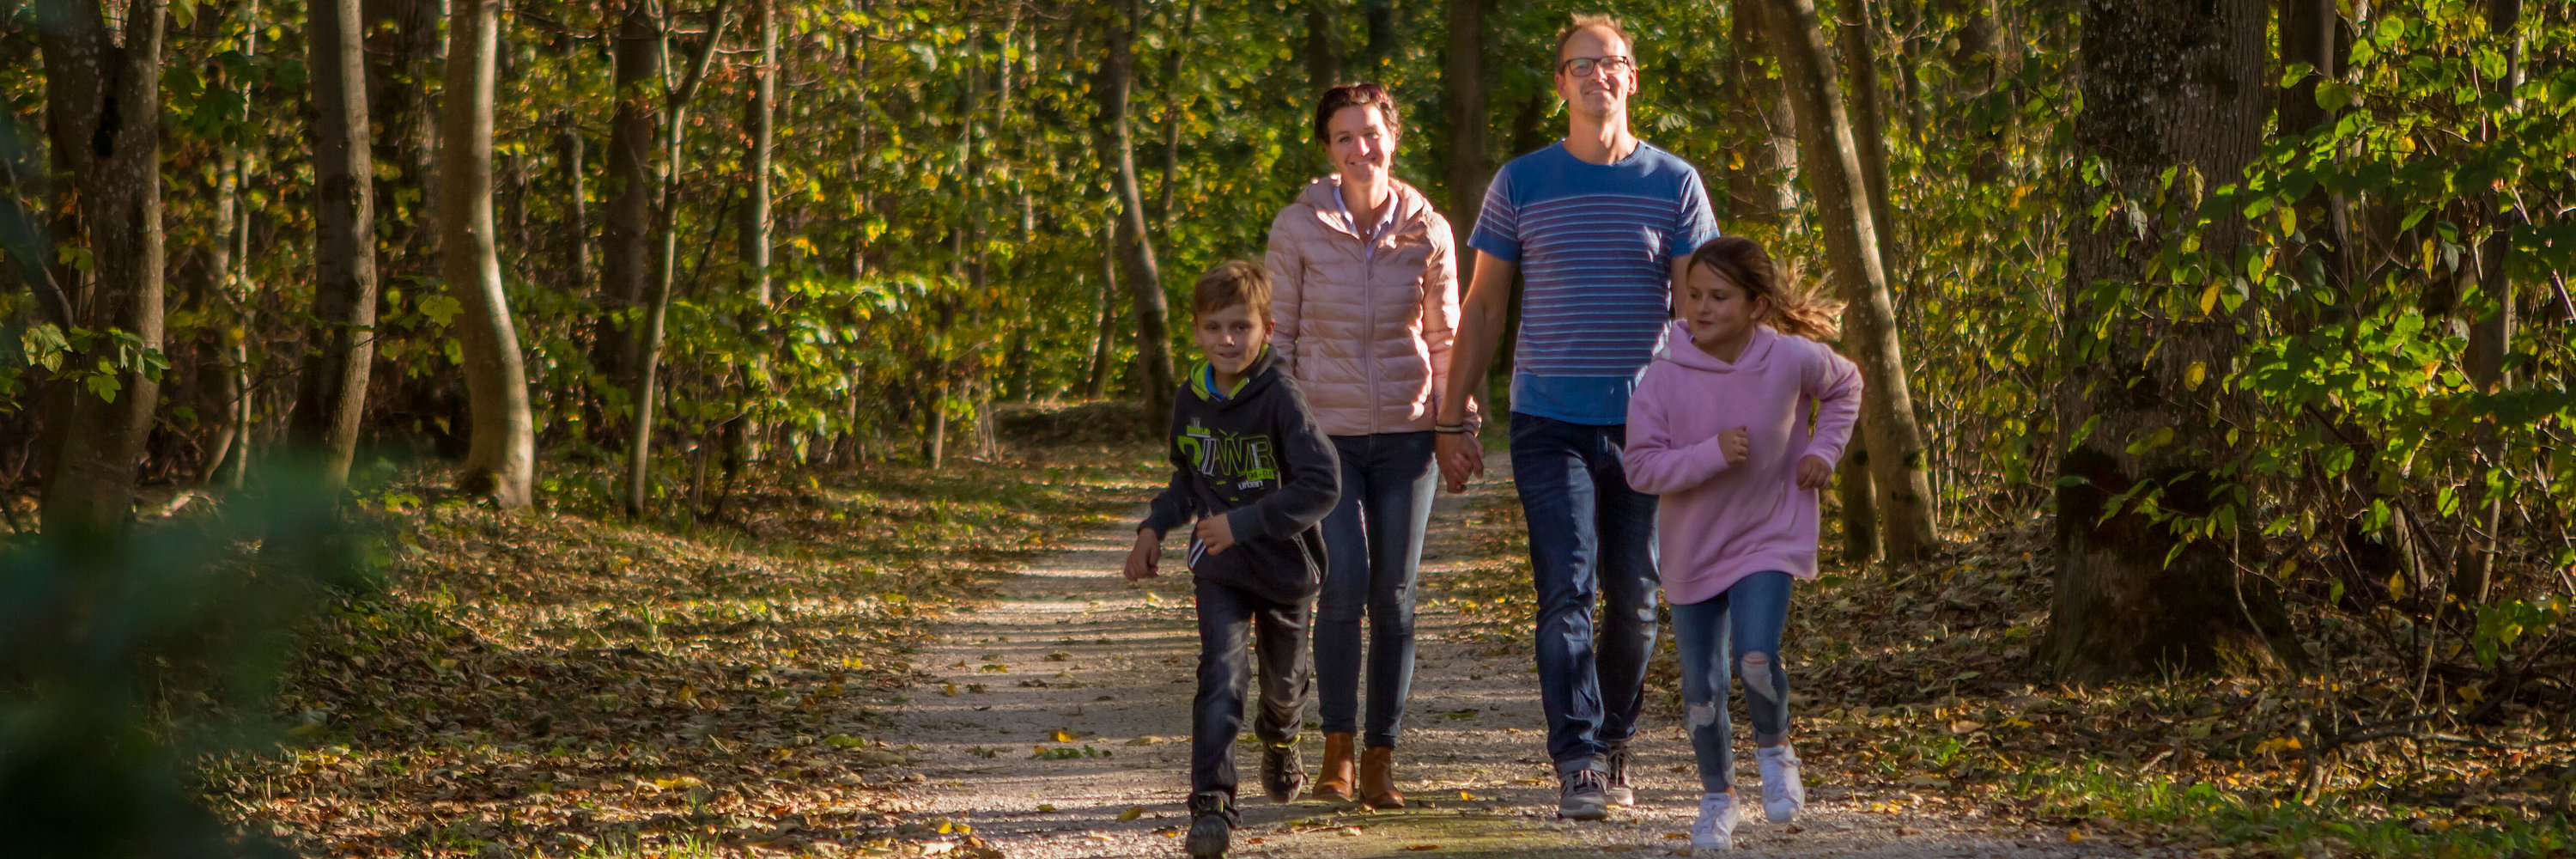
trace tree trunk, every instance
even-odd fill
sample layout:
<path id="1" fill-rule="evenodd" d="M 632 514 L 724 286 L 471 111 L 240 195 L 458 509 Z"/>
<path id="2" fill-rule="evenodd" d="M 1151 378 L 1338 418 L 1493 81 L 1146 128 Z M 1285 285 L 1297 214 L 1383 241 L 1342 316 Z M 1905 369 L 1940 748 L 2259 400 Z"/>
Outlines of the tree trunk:
<path id="1" fill-rule="evenodd" d="M 1095 136 L 1102 161 L 1114 167 L 1113 183 L 1120 209 L 1116 226 L 1124 279 L 1129 286 L 1137 322 L 1139 378 L 1149 419 L 1159 419 L 1168 413 L 1175 390 L 1176 378 L 1169 350 L 1166 301 L 1144 216 L 1127 113 L 1133 74 L 1132 38 L 1138 13 L 1137 0 L 1123 0 L 1100 10 L 1105 46 L 1092 88 L 1100 106 Z"/>
<path id="2" fill-rule="evenodd" d="M 2176 671 L 2243 670 L 2276 662 L 2261 625 L 2279 614 L 2276 602 L 2237 573 L 2234 531 L 2186 541 L 2138 508 L 2149 497 L 2170 515 L 2203 516 L 2214 511 L 2212 464 L 2241 461 L 2237 445 L 2225 436 L 2231 363 L 2241 344 L 2232 314 L 2218 305 L 2196 311 L 2199 284 L 2164 285 L 2168 273 L 2150 267 L 2165 242 L 2184 238 L 2158 229 L 2159 214 L 2145 211 L 2143 227 L 2116 213 L 2076 232 L 2068 256 L 2057 424 L 2068 437 L 2058 468 L 2055 607 L 2037 658 L 2062 678 L 2085 681 Z M 2072 127 L 2077 158 L 2099 161 L 2103 184 L 2082 189 L 2069 211 L 2084 212 L 2109 193 L 2120 207 L 2165 204 L 2189 212 L 2195 190 L 2239 181 L 2273 106 L 2265 78 L 2266 7 L 2263 0 L 2215 0 L 2205 12 L 2159 0 L 2089 0 L 2083 10 L 2078 72 L 2085 108 Z M 2205 254 L 2231 260 L 2244 234 L 2241 220 L 2223 220 L 2198 235 Z M 2117 296 L 2107 321 L 2092 310 L 2105 289 Z M 2160 173 L 2184 166 L 2169 190 L 2159 188 Z M 2164 290 L 2188 290 L 2174 301 Z"/>
<path id="3" fill-rule="evenodd" d="M 373 136 L 372 144 L 383 148 L 371 157 L 378 169 L 373 197 L 387 208 L 385 247 L 393 252 L 381 261 L 380 272 L 399 280 L 406 276 L 429 276 L 441 257 L 436 203 L 441 192 L 432 186 L 438 140 L 438 87 L 432 86 L 431 65 L 445 54 L 439 18 L 444 4 L 439 0 L 363 0 L 364 30 L 375 42 L 364 52 L 371 62 L 367 80 L 370 117 L 384 132 Z"/>
<path id="4" fill-rule="evenodd" d="M 687 107 L 704 80 L 727 21 L 725 4 L 720 0 L 711 11 L 708 30 L 678 90 L 664 93 L 662 139 L 665 143 L 655 205 L 654 229 L 660 237 L 660 250 L 653 269 L 652 293 L 643 309 L 642 329 L 636 350 L 630 404 L 633 411 L 624 498 L 627 516 L 644 516 L 650 480 L 655 404 L 658 394 L 658 364 L 677 265 L 677 228 L 676 211 L 680 198 L 678 185 L 683 166 L 683 140 Z M 657 22 L 656 31 L 664 35 L 660 50 L 667 52 L 668 22 Z"/>
<path id="5" fill-rule="evenodd" d="M 1163 100 L 1163 130 L 1165 135 L 1157 200 L 1150 219 L 1165 232 L 1172 230 L 1180 155 L 1183 97 L 1177 90 L 1185 46 L 1189 44 L 1199 16 L 1199 5 L 1194 1 L 1186 9 L 1177 38 L 1167 40 L 1163 58 L 1161 81 L 1165 90 Z"/>
<path id="6" fill-rule="evenodd" d="M 748 148 L 746 163 L 750 178 L 739 246 L 751 293 L 761 312 L 755 323 L 761 342 L 768 342 L 771 325 L 768 312 L 773 302 L 771 271 L 773 231 L 771 178 L 774 147 L 774 118 L 777 112 L 778 40 L 778 14 L 774 0 L 760 0 L 757 7 L 760 57 L 753 76 L 752 97 L 745 105 L 744 123 Z M 752 410 L 747 405 L 742 414 L 728 424 L 725 491 L 728 495 L 742 466 L 761 457 L 765 429 L 752 424 Z M 763 385 L 768 375 L 769 353 L 755 353 L 750 385 Z"/>
<path id="7" fill-rule="evenodd" d="M 1843 61 L 1847 71 L 1854 139 L 1876 232 L 1880 258 L 1890 269 L 1887 273 L 1891 286 L 1903 280 L 1894 270 L 1895 262 L 1906 258 L 1898 251 L 1897 222 L 1893 215 L 1887 161 L 1882 91 L 1879 84 L 1870 0 L 1847 0 L 1839 30 Z M 1843 556 L 1847 562 L 1865 562 L 1875 558 L 1880 547 L 1870 460 L 1865 439 L 1847 448 L 1844 471 L 1849 472 L 1838 494 L 1843 506 L 1844 543 Z M 1867 434 L 1864 425 L 1856 436 Z"/>
<path id="8" fill-rule="evenodd" d="M 1117 298 L 1117 261 L 1115 231 L 1113 227 L 1102 230 L 1100 259 L 1102 280 L 1098 296 L 1097 327 L 1092 358 L 1086 380 L 1086 397 L 1096 400 L 1105 396 L 1110 376 L 1118 311 Z"/>
<path id="9" fill-rule="evenodd" d="M 1304 56 L 1310 91 L 1298 103 L 1305 104 L 1319 97 L 1328 89 L 1342 82 L 1342 63 L 1330 0 L 1307 0 L 1305 18 L 1305 45 Z M 1133 0 L 1122 0 L 1121 7 Z"/>
<path id="10" fill-rule="evenodd" d="M 58 263 L 52 281 L 67 285 L 75 325 L 103 335 L 112 330 L 135 338 L 134 351 L 157 355 L 163 340 L 164 254 L 159 151 L 160 83 L 166 9 L 162 0 L 135 0 L 122 12 L 121 41 L 112 37 L 100 3 L 66 2 L 37 16 L 46 85 L 46 113 L 58 194 L 55 234 L 62 243 L 89 251 L 88 271 Z M 157 374 L 133 359 L 118 365 L 120 346 L 103 336 L 65 363 L 78 367 L 117 366 L 110 380 L 57 378 L 47 398 L 50 460 L 41 504 L 40 525 L 48 534 L 118 533 L 129 525 L 140 459 L 158 400 Z M 112 380 L 113 395 L 100 395 Z"/>
<path id="11" fill-rule="evenodd" d="M 1445 0 L 1447 36 L 1442 69 L 1443 96 L 1448 109 L 1449 142 L 1445 154 L 1450 222 L 1454 235 L 1454 247 L 1461 250 L 1463 274 L 1472 275 L 1473 263 L 1469 243 L 1492 173 L 1488 155 L 1488 102 L 1482 64 L 1485 46 L 1485 17 L 1489 0 Z"/>
<path id="12" fill-rule="evenodd" d="M 1885 546 L 1891 560 L 1910 561 L 1928 557 L 1939 545 L 1933 525 L 1922 432 L 1913 408 L 1873 211 L 1856 142 L 1812 0 L 1770 0 L 1763 17 L 1782 61 L 1783 79 L 1798 123 L 1802 170 L 1818 202 L 1832 275 L 1847 306 L 1844 342 L 1865 375 L 1863 421 Z"/>
<path id="13" fill-rule="evenodd" d="M 346 484 L 363 415 L 372 358 L 378 284 L 374 250 L 373 163 L 366 95 L 358 0 L 312 0 L 309 6 L 308 61 L 314 110 L 311 133 L 314 148 L 317 274 L 314 313 L 321 325 L 321 349 L 308 354 L 291 434 L 314 457 L 323 484 L 334 489 Z"/>
<path id="14" fill-rule="evenodd" d="M 1727 108 L 1739 133 L 1748 135 L 1741 162 L 1725 171 L 1732 219 L 1774 226 L 1800 207 L 1793 178 L 1797 167 L 1797 139 L 1789 102 L 1778 87 L 1771 85 L 1759 59 L 1767 53 L 1767 39 L 1763 33 L 1764 5 L 1772 0 L 1733 0 L 1730 24 L 1733 53 L 1727 78 L 1732 91 Z"/>
<path id="15" fill-rule="evenodd" d="M 599 307 L 592 347 L 592 366 L 613 383 L 629 382 L 638 369 L 639 322 L 627 319 L 645 299 L 652 273 L 652 239 L 654 203 L 661 187 L 653 172 L 661 127 L 660 107 L 665 34 L 653 0 L 626 0 L 616 35 L 612 58 L 616 103 L 608 140 L 607 171 L 609 201 L 602 226 Z"/>
<path id="16" fill-rule="evenodd" d="M 2343 21 L 2335 0 L 2281 0 L 2279 31 L 2281 64 L 2308 64 L 2314 71 L 2299 77 L 2292 86 L 2280 89 L 2276 104 L 2276 124 L 2281 134 L 2306 134 L 2335 123 L 2338 114 L 2319 105 L 2315 99 L 2318 83 L 2342 78 L 2348 52 L 2342 33 Z M 2285 258 L 2298 261 L 2309 251 L 2316 253 L 2324 281 L 2325 293 L 2331 293 L 2327 308 L 2352 307 L 2353 264 L 2350 216 L 2341 196 L 2318 186 L 2293 205 L 2300 224 L 2307 225 L 2305 247 L 2293 244 Z M 2316 308 L 2303 304 L 2286 309 L 2292 319 L 2317 320 Z M 2293 270 L 2299 277 L 2307 274 L 2303 264 Z M 2326 316 L 2341 316 L 2340 311 L 2328 310 Z"/>
<path id="17" fill-rule="evenodd" d="M 2513 224 L 2503 197 L 2491 188 L 2484 192 L 2481 209 L 2490 232 L 2479 244 L 2476 259 L 2481 301 L 2468 305 L 2472 313 L 2463 364 L 2472 386 L 2494 394 L 2514 384 L 2504 366 L 2517 323 L 2515 289 L 2507 268 L 2512 249 L 2510 234 Z M 2505 521 L 2502 496 L 2488 494 L 2483 473 L 2469 480 L 2468 508 L 2481 535 L 2461 541 L 2463 553 L 2452 590 L 2462 601 L 2479 606 L 2488 601 Z M 2518 32 L 2523 0 L 2486 0 L 2484 11 L 2490 39 L 2503 43 L 2496 46 L 2505 59 L 2505 74 L 2493 84 L 2510 95 L 2523 82 L 2523 40 Z M 2476 429 L 2484 460 L 2499 464 L 2503 454 L 2495 425 Z M 2520 112 L 2521 99 L 2508 95 L 2510 110 Z"/>
<path id="18" fill-rule="evenodd" d="M 457 330 L 464 359 L 471 423 L 470 447 L 460 488 L 470 494 L 489 496 L 503 509 L 527 508 L 533 501 L 534 445 L 533 421 L 522 355 L 504 291 L 493 231 L 491 147 L 498 38 L 498 0 L 451 0 L 450 49 L 445 68 L 439 170 L 443 269 L 450 291 L 463 307 Z"/>

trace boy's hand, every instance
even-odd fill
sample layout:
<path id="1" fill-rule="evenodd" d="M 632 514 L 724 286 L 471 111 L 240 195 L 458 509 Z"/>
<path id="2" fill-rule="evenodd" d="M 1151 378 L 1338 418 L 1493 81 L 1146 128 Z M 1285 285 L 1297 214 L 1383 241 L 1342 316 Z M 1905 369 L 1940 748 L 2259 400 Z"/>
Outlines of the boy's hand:
<path id="1" fill-rule="evenodd" d="M 1720 449 L 1726 460 L 1728 466 L 1740 465 L 1745 461 L 1749 452 L 1749 440 L 1747 428 L 1738 427 L 1721 432 L 1719 439 Z"/>
<path id="2" fill-rule="evenodd" d="M 1148 529 L 1139 529 L 1136 543 L 1124 564 L 1123 575 L 1127 580 L 1134 581 L 1158 576 L 1157 567 L 1161 553 L 1161 537 Z"/>
<path id="3" fill-rule="evenodd" d="M 1219 554 L 1235 545 L 1235 541 L 1230 524 L 1230 517 L 1224 514 L 1219 514 L 1200 519 L 1194 529 L 1194 535 L 1208 550 L 1211 555 Z"/>
<path id="4" fill-rule="evenodd" d="M 1802 457 L 1796 468 L 1796 484 L 1799 488 L 1812 490 L 1821 489 L 1829 482 L 1834 470 L 1834 466 L 1821 457 L 1812 454 Z"/>

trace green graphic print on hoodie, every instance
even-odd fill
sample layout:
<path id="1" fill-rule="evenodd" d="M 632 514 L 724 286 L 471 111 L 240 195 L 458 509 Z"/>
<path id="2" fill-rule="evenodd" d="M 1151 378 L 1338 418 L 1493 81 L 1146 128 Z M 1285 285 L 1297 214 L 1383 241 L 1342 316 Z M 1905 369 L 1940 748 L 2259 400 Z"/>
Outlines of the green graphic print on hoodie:
<path id="1" fill-rule="evenodd" d="M 1169 430 L 1169 458 L 1175 468 L 1167 488 L 1155 498 L 1142 526 L 1164 534 L 1209 515 L 1225 515 L 1237 545 L 1214 554 L 1192 535 L 1185 554 L 1193 574 L 1283 603 L 1308 599 L 1319 589 L 1325 549 L 1318 522 L 1331 510 L 1339 495 L 1338 456 L 1315 424 L 1296 382 L 1281 371 L 1281 362 L 1266 348 L 1246 370 L 1242 384 L 1229 394 L 1210 388 L 1211 375 L 1204 361 L 1194 368 L 1175 400 Z"/>

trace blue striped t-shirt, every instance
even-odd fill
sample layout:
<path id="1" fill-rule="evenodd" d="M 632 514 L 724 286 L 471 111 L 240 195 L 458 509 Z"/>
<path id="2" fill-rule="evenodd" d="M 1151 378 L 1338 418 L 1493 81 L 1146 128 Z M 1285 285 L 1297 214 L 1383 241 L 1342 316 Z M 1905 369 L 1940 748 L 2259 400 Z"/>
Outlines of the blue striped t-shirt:
<path id="1" fill-rule="evenodd" d="M 1636 374 L 1648 363 L 1669 319 L 1671 262 L 1720 235 L 1697 170 L 1678 156 L 1640 141 L 1630 156 L 1610 165 L 1591 164 L 1571 155 L 1560 142 L 1508 162 L 1492 179 L 1469 246 L 1518 265 L 1525 285 L 1511 391 L 1511 410 L 1584 425 L 1624 424 Z"/>

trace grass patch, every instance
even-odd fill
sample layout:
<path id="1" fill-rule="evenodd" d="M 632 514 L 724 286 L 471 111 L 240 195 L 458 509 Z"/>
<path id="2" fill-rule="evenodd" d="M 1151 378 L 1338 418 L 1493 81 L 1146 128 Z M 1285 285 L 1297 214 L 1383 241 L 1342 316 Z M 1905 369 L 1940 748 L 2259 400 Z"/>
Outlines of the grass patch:
<path id="1" fill-rule="evenodd" d="M 781 475 L 753 481 L 713 520 L 630 523 L 567 503 L 545 513 L 503 514 L 460 503 L 421 505 L 422 490 L 379 495 L 391 558 L 384 594 L 344 603 L 312 632 L 279 700 L 294 741 L 269 753 L 206 761 L 198 774 L 220 810 L 243 825 L 280 836 L 312 855 L 436 857 L 537 854 L 612 857 L 738 857 L 754 847 L 828 854 L 884 842 L 903 824 L 891 786 L 913 779 L 901 746 L 878 736 L 882 716 L 920 676 L 907 662 L 940 617 L 983 599 L 992 577 L 1124 515 L 1151 493 L 1162 467 L 1146 446 L 1075 441 L 1028 447 L 1000 462 L 955 461 L 940 472 L 894 464 L 838 476 Z"/>

